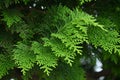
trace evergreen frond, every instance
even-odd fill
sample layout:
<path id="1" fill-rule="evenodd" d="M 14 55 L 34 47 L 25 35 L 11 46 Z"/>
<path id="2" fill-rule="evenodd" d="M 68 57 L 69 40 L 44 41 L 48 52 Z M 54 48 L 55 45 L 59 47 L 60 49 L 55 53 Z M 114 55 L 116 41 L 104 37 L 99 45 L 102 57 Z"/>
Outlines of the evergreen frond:
<path id="1" fill-rule="evenodd" d="M 71 13 L 67 13 L 67 15 L 63 17 L 58 15 L 57 15 L 58 20 L 65 22 L 60 24 L 62 25 L 59 28 L 58 26 L 58 31 L 56 33 L 52 33 L 50 37 L 52 38 L 43 38 L 43 41 L 46 43 L 43 45 L 51 47 L 52 50 L 56 56 L 60 57 L 64 57 L 65 61 L 66 59 L 68 64 L 72 65 L 72 59 L 74 59 L 74 58 L 76 54 L 76 53 L 81 54 L 82 54 L 82 50 L 81 50 L 82 48 L 81 43 L 82 45 L 84 41 L 85 42 L 89 43 L 88 40 L 88 34 L 87 32 L 89 27 L 94 26 L 99 28 L 104 31 L 106 31 L 103 27 L 103 26 L 97 23 L 95 19 L 91 16 L 87 14 L 82 11 L 80 11 L 77 9 L 73 11 L 71 11 L 68 9 Z M 61 6 L 60 6 L 56 8 L 61 11 L 61 14 L 63 14 L 63 11 L 62 10 L 59 9 L 65 9 L 64 8 L 65 7 L 61 8 Z M 68 12 L 66 11 L 64 11 L 64 12 Z M 54 19 L 54 14 L 53 17 Z M 53 8 L 52 10 L 54 10 Z M 67 10 L 67 7 L 66 9 Z M 58 25 L 59 27 L 59 24 Z"/>
<path id="2" fill-rule="evenodd" d="M 91 2 L 93 0 L 80 0 L 81 5 L 87 2 Z"/>
<path id="3" fill-rule="evenodd" d="M 44 46 L 48 47 L 46 46 L 51 47 L 52 50 L 55 55 L 55 56 L 59 57 L 63 57 L 65 61 L 67 61 L 68 64 L 72 66 L 72 64 L 73 60 L 71 59 L 75 59 L 74 58 L 76 54 L 71 50 L 68 50 L 66 46 L 63 44 L 62 44 L 60 40 L 56 39 L 50 39 L 52 40 L 45 38 L 43 38 L 44 42 L 45 42 Z"/>
<path id="4" fill-rule="evenodd" d="M 75 60 L 72 67 L 71 67 L 62 62 L 60 63 L 59 64 L 57 68 L 56 69 L 55 68 L 51 74 L 50 72 L 50 76 L 47 78 L 45 79 L 47 80 L 86 80 L 85 77 L 85 73 L 83 69 L 81 67 L 79 61 L 79 59 L 76 59 L 76 62 Z M 71 75 L 72 75 L 72 76 L 71 77 Z"/>
<path id="5" fill-rule="evenodd" d="M 10 55 L 8 55 L 0 54 L 0 80 L 4 75 L 8 74 L 8 70 L 13 69 L 15 66 L 13 59 L 12 61 Z"/>
<path id="6" fill-rule="evenodd" d="M 24 80 L 42 80 L 43 78 L 46 80 L 85 80 L 85 73 L 82 67 L 84 66 L 87 71 L 91 69 L 94 65 L 96 58 L 100 58 L 103 63 L 103 67 L 107 67 L 111 68 L 111 73 L 116 73 L 112 71 L 120 70 L 116 67 L 112 66 L 114 65 L 119 66 L 120 48 L 120 30 L 119 26 L 120 24 L 119 17 L 120 7 L 119 5 L 120 1 L 116 0 L 106 0 L 102 3 L 104 1 L 98 0 L 74 0 L 76 1 L 70 0 L 4 0 L 0 0 L 0 57 L 0 76 L 1 80 L 4 75 L 8 76 L 10 75 L 6 75 L 9 71 L 9 69 L 12 74 L 15 71 L 11 69 L 13 68 L 19 70 L 21 70 L 23 74 L 19 74 L 22 75 Z M 108 66 L 109 65 L 105 63 L 111 63 L 112 65 Z M 120 74 L 120 71 L 115 74 L 116 75 Z M 88 58 L 87 62 L 84 58 Z M 91 66 L 89 67 L 86 68 L 86 66 Z M 79 64 L 82 63 L 82 66 Z M 83 62 L 81 61 L 83 58 Z"/>
<path id="7" fill-rule="evenodd" d="M 18 66 L 20 68 L 22 68 L 22 71 L 25 76 L 26 71 L 27 71 L 33 67 L 36 60 L 36 58 L 33 52 L 31 50 L 30 52 L 30 47 L 27 45 L 21 42 L 18 42 L 15 49 L 13 51 L 14 54 L 13 55 L 15 62 Z"/>
<path id="8" fill-rule="evenodd" d="M 120 53 L 120 49 L 119 51 L 120 47 L 118 44 L 120 43 L 119 33 L 118 32 L 114 30 L 110 31 L 107 32 L 100 29 L 101 28 L 91 27 L 88 32 L 90 33 L 88 34 L 92 36 L 89 36 L 89 39 L 91 43 L 97 47 L 98 46 L 102 47 L 105 51 L 107 51 L 111 53 L 116 53 L 116 52 Z"/>
<path id="9" fill-rule="evenodd" d="M 10 9 L 12 10 L 5 10 L 2 12 L 2 16 L 5 18 L 1 19 L 6 22 L 8 27 L 11 27 L 13 24 L 18 22 L 22 20 L 21 18 L 23 15 L 19 12 L 21 11 Z"/>
<path id="10" fill-rule="evenodd" d="M 50 48 L 45 47 L 43 46 L 39 43 L 35 41 L 32 43 L 31 51 L 32 49 L 35 55 L 36 53 L 36 59 L 37 63 L 40 67 L 40 69 L 44 69 L 44 72 L 47 73 L 48 76 L 49 74 L 53 67 L 54 69 L 57 65 L 57 57 L 55 57 Z"/>

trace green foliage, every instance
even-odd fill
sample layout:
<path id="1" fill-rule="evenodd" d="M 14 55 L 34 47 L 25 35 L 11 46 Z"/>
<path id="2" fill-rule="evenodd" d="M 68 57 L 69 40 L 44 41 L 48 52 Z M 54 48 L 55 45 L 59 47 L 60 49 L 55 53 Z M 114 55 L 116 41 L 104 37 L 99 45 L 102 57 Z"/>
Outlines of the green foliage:
<path id="1" fill-rule="evenodd" d="M 20 42 L 15 46 L 17 47 L 13 50 L 14 54 L 13 55 L 15 62 L 19 67 L 20 68 L 22 68 L 22 71 L 25 76 L 25 72 L 32 68 L 34 65 L 35 60 L 36 62 L 35 55 L 34 56 L 33 52 L 30 51 L 30 47 L 27 45 L 21 42 Z"/>
<path id="2" fill-rule="evenodd" d="M 33 42 L 32 44 L 31 51 L 32 49 L 35 55 L 36 53 L 36 59 L 37 63 L 40 67 L 40 69 L 44 69 L 44 72 L 48 73 L 47 74 L 48 76 L 50 72 L 48 72 L 52 70 L 52 67 L 55 68 L 57 64 L 57 57 L 55 57 L 52 53 L 51 49 L 43 46 L 39 43 L 37 42 Z"/>
<path id="3" fill-rule="evenodd" d="M 87 2 L 91 2 L 93 0 L 80 0 L 81 5 Z"/>
<path id="4" fill-rule="evenodd" d="M 119 4 L 115 1 L 110 0 L 106 0 L 103 5 L 101 0 L 94 1 L 90 0 L 74 0 L 76 1 L 68 0 L 70 1 L 58 0 L 49 1 L 41 0 L 5 0 L 0 2 L 0 58 L 0 80 L 4 76 L 10 71 L 15 68 L 19 68 L 24 76 L 22 79 L 27 80 L 31 77 L 32 80 L 39 80 L 34 78 L 34 76 L 38 75 L 40 80 L 44 78 L 47 80 L 85 80 L 86 74 L 80 61 L 83 57 L 93 58 L 90 60 L 94 60 L 94 58 L 99 58 L 104 63 L 103 68 L 110 68 L 113 75 L 118 68 L 119 64 L 120 52 L 120 38 L 119 17 Z M 78 4 L 85 8 L 77 8 Z M 115 3 L 115 6 L 111 7 L 111 3 Z M 105 6 L 108 8 L 101 8 L 101 6 Z M 115 76 L 118 76 L 120 73 L 116 73 Z M 109 63 L 109 61 L 112 65 L 105 65 Z M 110 3 L 110 6 L 105 4 Z M 92 3 L 84 4 L 88 2 Z M 95 18 L 94 15 L 98 15 Z M 90 61 L 90 65 L 93 63 Z M 114 63 L 115 67 L 112 66 Z M 95 55 L 90 54 L 94 53 Z"/>
<path id="5" fill-rule="evenodd" d="M 11 56 L 10 55 L 6 55 L 0 54 L 0 77 L 1 79 L 4 75 L 8 74 L 8 70 L 13 69 L 15 65 L 13 60 L 11 60 Z"/>
<path id="6" fill-rule="evenodd" d="M 120 48 L 119 50 L 120 46 L 118 45 L 120 42 L 119 33 L 114 29 L 115 25 L 109 21 L 109 23 L 107 19 L 103 19 L 103 18 L 101 19 L 105 22 L 102 24 L 104 24 L 106 29 L 108 30 L 106 31 L 104 31 L 99 28 L 93 27 L 92 26 L 89 30 L 89 40 L 96 46 L 102 46 L 100 47 L 104 49 L 104 50 L 109 52 L 110 53 L 117 53 L 115 52 L 120 53 Z M 93 36 L 90 36 L 91 35 Z"/>
<path id="7" fill-rule="evenodd" d="M 0 7 L 2 10 L 2 7 L 9 7 L 9 5 L 11 5 L 15 3 L 19 3 L 19 0 L 1 0 L 0 3 Z"/>
<path id="8" fill-rule="evenodd" d="M 9 8 L 9 6 L 13 5 L 14 4 L 19 4 L 20 2 L 24 2 L 24 4 L 26 4 L 31 0 L 1 0 L 0 3 L 0 9 Z"/>
<path id="9" fill-rule="evenodd" d="M 59 62 L 59 66 L 52 72 L 48 78 L 45 79 L 48 80 L 56 80 L 54 79 L 59 80 L 85 80 L 85 74 L 84 70 L 80 67 L 79 59 L 76 59 L 75 63 L 76 62 L 75 64 L 74 62 L 72 67 L 70 67 L 67 65 L 61 62 L 60 64 Z M 71 75 L 72 75 L 72 76 L 71 77 Z"/>
<path id="10" fill-rule="evenodd" d="M 57 12 L 55 16 L 54 14 L 53 16 L 53 20 L 54 20 L 54 16 L 58 18 L 59 19 L 54 21 L 62 21 L 61 22 L 61 27 L 59 24 L 55 24 L 55 28 L 57 26 L 58 31 L 55 32 L 57 33 L 52 33 L 50 39 L 46 38 L 43 38 L 44 42 L 45 40 L 45 45 L 43 46 L 50 46 L 55 55 L 59 57 L 64 57 L 64 60 L 67 61 L 68 64 L 72 65 L 73 60 L 76 55 L 76 53 L 81 54 L 82 54 L 82 46 L 79 45 L 83 43 L 83 42 L 87 42 L 88 44 L 87 29 L 90 25 L 93 26 L 99 27 L 102 30 L 104 30 L 102 26 L 95 22 L 95 19 L 91 16 L 83 12 L 76 9 L 77 10 L 71 11 L 67 8 L 65 7 L 59 6 L 57 9 L 57 10 L 51 9 L 53 10 L 49 10 L 52 11 L 53 12 L 56 11 L 57 11 Z M 58 12 L 62 14 L 58 14 L 57 15 Z M 54 26 L 50 25 L 48 26 L 52 26 L 52 27 Z M 68 10 L 69 12 L 69 13 L 67 12 Z M 61 15 L 65 15 L 65 16 L 63 16 Z M 59 12 L 59 11 L 61 11 L 62 12 Z M 66 15 L 64 14 L 68 14 Z M 52 18 L 51 16 L 50 18 Z M 66 12 L 65 11 L 66 9 Z"/>
<path id="11" fill-rule="evenodd" d="M 3 17 L 3 21 L 5 21 L 6 22 L 8 27 L 9 27 L 16 23 L 21 21 L 22 14 L 17 10 L 7 10 L 3 11 L 3 14 L 2 14 L 4 18 Z"/>

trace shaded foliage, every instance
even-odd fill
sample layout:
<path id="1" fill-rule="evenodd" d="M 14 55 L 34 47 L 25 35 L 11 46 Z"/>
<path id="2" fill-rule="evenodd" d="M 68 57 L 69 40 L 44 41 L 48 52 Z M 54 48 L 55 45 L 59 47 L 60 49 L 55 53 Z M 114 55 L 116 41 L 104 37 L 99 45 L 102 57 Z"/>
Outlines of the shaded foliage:
<path id="1" fill-rule="evenodd" d="M 24 80 L 45 80 L 84 80 L 88 79 L 86 73 L 90 71 L 92 72 L 91 69 L 95 64 L 96 58 L 100 59 L 103 63 L 103 69 L 111 69 L 110 74 L 106 75 L 102 74 L 108 79 L 112 77 L 110 77 L 111 74 L 115 78 L 120 75 L 119 71 L 119 57 L 120 53 L 119 22 L 119 15 L 120 9 L 119 4 L 119 0 L 114 1 L 110 0 L 106 0 L 105 2 L 101 0 L 74 0 L 76 1 L 68 0 L 67 1 L 61 0 L 52 0 L 48 1 L 44 0 L 5 0 L 0 2 L 0 58 L 0 77 L 1 79 L 8 74 L 8 76 L 12 73 L 17 69 L 21 76 L 19 80 L 23 79 Z M 87 62 L 83 61 L 83 64 L 80 60 L 84 58 L 90 60 Z M 109 5 L 105 5 L 109 3 Z"/>

